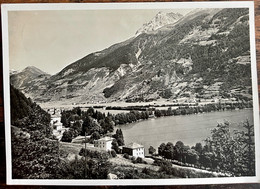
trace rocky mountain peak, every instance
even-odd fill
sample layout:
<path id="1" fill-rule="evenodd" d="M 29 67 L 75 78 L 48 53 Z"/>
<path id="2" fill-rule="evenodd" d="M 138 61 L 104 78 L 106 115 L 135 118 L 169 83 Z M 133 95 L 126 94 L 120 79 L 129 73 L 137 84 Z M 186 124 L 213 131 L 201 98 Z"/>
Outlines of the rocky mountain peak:
<path id="1" fill-rule="evenodd" d="M 9 71 L 10 75 L 16 74 L 19 73 L 18 71 L 14 69 L 10 69 Z"/>
<path id="2" fill-rule="evenodd" d="M 34 66 L 29 66 L 27 67 L 21 71 L 23 72 L 27 72 L 35 75 L 39 75 L 46 74 L 45 72 L 39 69 Z"/>
<path id="3" fill-rule="evenodd" d="M 142 33 L 146 33 L 157 30 L 158 29 L 166 25 L 175 23 L 176 22 L 184 16 L 179 13 L 175 13 L 171 12 L 167 13 L 163 12 L 158 12 L 155 17 L 150 21 L 144 24 L 143 25 L 140 29 L 137 30 L 136 35 L 137 36 L 141 34 Z"/>

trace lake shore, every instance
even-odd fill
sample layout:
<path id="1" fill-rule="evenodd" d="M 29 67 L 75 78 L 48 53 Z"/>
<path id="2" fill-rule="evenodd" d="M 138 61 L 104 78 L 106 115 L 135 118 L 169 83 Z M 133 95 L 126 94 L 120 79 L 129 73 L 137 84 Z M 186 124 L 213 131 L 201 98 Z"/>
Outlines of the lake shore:
<path id="1" fill-rule="evenodd" d="M 202 143 L 206 138 L 210 136 L 211 130 L 216 127 L 218 123 L 222 123 L 225 121 L 229 121 L 231 130 L 240 130 L 243 128 L 238 124 L 240 123 L 248 118 L 253 123 L 253 109 L 242 109 L 244 110 L 221 111 L 217 112 L 203 113 L 199 114 L 183 115 L 162 117 L 154 119 L 154 118 L 129 124 L 116 126 L 116 130 L 118 128 L 122 129 L 124 137 L 126 143 L 136 142 L 145 146 L 146 155 L 148 155 L 148 149 L 150 145 L 157 149 L 158 146 L 162 143 L 172 142 L 174 144 L 178 141 L 182 141 L 186 145 L 192 146 L 199 142 Z"/>

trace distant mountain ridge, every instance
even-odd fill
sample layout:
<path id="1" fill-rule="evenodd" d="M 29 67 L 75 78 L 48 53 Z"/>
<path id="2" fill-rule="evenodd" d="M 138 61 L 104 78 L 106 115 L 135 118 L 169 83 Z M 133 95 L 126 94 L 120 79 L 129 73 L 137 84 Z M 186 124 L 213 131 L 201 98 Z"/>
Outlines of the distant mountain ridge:
<path id="1" fill-rule="evenodd" d="M 90 103 L 120 101 L 134 102 L 139 101 L 147 101 L 156 100 L 161 98 L 166 100 L 182 99 L 197 100 L 201 99 L 226 98 L 252 99 L 251 84 L 250 51 L 249 34 L 248 9 L 237 9 L 202 9 L 194 11 L 182 17 L 179 15 L 179 20 L 172 24 L 166 23 L 159 28 L 151 27 L 153 31 L 146 32 L 146 28 L 138 35 L 121 43 L 116 44 L 99 52 L 92 53 L 69 65 L 58 73 L 52 76 L 45 75 L 43 79 L 36 78 L 21 86 L 17 85 L 11 81 L 15 87 L 20 88 L 25 94 L 38 102 L 59 101 L 66 101 L 69 103 Z M 153 20 L 157 20 L 156 16 Z"/>
<path id="2" fill-rule="evenodd" d="M 15 88 L 22 90 L 31 90 L 31 87 L 37 85 L 41 85 L 38 83 L 50 77 L 51 75 L 39 69 L 34 66 L 29 66 L 27 67 L 21 71 L 11 71 L 10 74 L 10 81 L 13 86 L 15 86 Z"/>

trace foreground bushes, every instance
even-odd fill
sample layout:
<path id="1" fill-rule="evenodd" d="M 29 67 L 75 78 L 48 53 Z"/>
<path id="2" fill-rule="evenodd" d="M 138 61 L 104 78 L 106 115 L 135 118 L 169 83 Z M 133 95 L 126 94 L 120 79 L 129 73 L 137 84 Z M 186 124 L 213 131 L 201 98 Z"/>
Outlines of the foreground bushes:
<path id="1" fill-rule="evenodd" d="M 203 146 L 199 143 L 192 147 L 185 146 L 183 142 L 179 141 L 174 145 L 170 142 L 166 143 L 168 144 L 162 143 L 158 148 L 158 154 L 163 157 L 171 161 L 177 161 L 178 165 L 184 163 L 185 165 L 190 164 L 194 166 L 207 168 L 213 171 L 223 172 L 235 176 L 251 176 L 255 175 L 255 155 L 254 132 L 254 125 L 250 124 L 248 120 L 242 123 L 243 131 L 230 131 L 230 122 L 220 123 L 211 132 L 211 136 L 205 140 L 205 145 Z M 156 162 L 160 164 L 160 162 Z"/>

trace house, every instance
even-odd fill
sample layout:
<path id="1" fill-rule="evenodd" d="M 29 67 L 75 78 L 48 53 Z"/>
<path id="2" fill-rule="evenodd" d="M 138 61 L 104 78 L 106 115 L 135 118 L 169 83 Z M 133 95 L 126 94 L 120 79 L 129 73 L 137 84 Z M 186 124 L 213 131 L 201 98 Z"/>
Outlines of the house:
<path id="1" fill-rule="evenodd" d="M 112 144 L 113 138 L 109 137 L 106 136 L 106 137 L 98 139 L 99 140 L 94 140 L 94 147 L 99 148 L 105 150 L 111 150 L 112 148 Z"/>
<path id="2" fill-rule="evenodd" d="M 63 126 L 62 128 L 62 123 L 54 123 L 53 125 L 53 129 L 58 131 L 62 130 Z"/>
<path id="3" fill-rule="evenodd" d="M 136 157 L 140 157 L 144 158 L 144 146 L 141 145 L 136 143 L 130 143 L 130 144 L 123 146 L 122 152 L 123 154 L 126 153 L 132 156 Z"/>
<path id="4" fill-rule="evenodd" d="M 54 130 L 58 130 L 57 131 L 62 129 L 62 127 L 61 118 L 57 116 L 53 115 L 51 117 L 51 122 L 50 123 L 53 127 Z"/>

